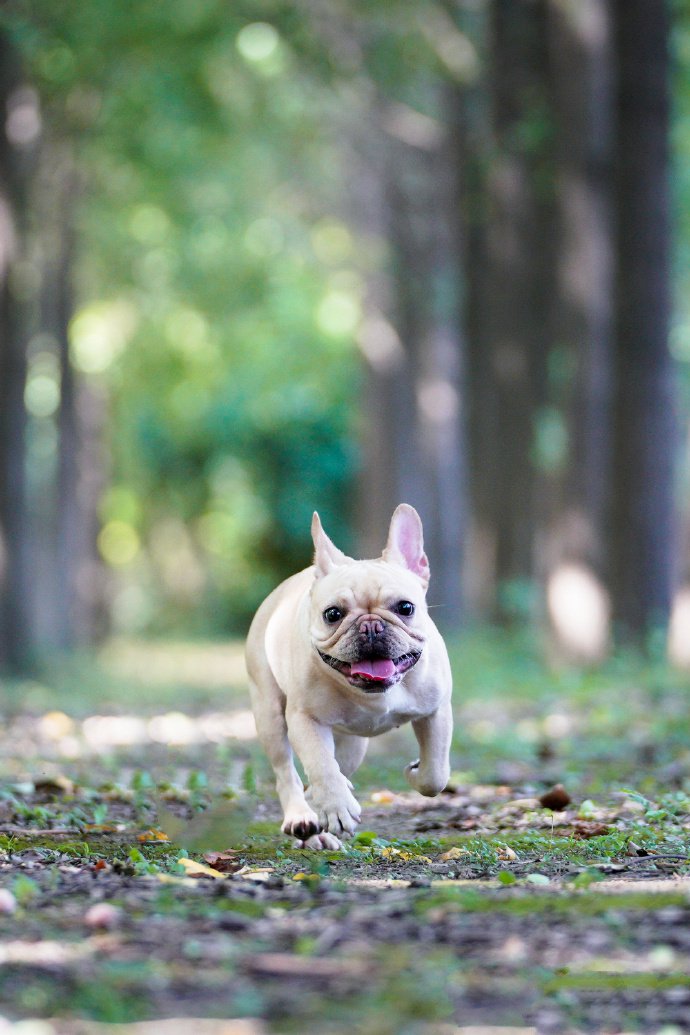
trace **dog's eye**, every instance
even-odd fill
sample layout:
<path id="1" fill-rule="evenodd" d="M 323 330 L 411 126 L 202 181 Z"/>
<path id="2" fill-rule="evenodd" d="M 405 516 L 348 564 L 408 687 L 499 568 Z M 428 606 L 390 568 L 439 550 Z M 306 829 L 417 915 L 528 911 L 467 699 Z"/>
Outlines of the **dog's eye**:
<path id="1" fill-rule="evenodd" d="M 410 601 L 402 600 L 395 606 L 393 610 L 403 617 L 410 617 L 414 614 L 415 610 L 414 604 Z"/>
<path id="2" fill-rule="evenodd" d="M 343 611 L 337 607 L 333 606 L 326 609 L 323 614 L 323 617 L 326 623 L 330 624 L 334 624 L 340 621 L 343 617 Z"/>

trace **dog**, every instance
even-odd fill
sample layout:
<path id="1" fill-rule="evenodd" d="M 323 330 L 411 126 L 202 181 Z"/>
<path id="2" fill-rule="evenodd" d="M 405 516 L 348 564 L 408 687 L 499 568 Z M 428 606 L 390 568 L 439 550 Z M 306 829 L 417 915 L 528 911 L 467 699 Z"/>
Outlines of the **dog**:
<path id="1" fill-rule="evenodd" d="M 422 523 L 414 508 L 402 503 L 392 515 L 386 546 L 378 560 L 354 560 L 339 550 L 327 536 L 317 513 L 313 516 L 314 565 L 285 580 L 259 607 L 248 633 L 246 653 L 251 699 L 259 737 L 275 773 L 277 790 L 284 816 L 281 831 L 296 838 L 299 848 L 340 849 L 340 837 L 353 835 L 362 814 L 349 779 L 362 762 L 370 738 L 411 721 L 419 746 L 419 758 L 406 766 L 405 775 L 411 786 L 423 795 L 436 796 L 449 782 L 449 754 L 452 731 L 451 672 L 445 642 L 428 614 L 426 599 L 430 567 L 424 551 Z M 303 766 L 308 783 L 306 791 L 293 761 L 293 750 Z"/>

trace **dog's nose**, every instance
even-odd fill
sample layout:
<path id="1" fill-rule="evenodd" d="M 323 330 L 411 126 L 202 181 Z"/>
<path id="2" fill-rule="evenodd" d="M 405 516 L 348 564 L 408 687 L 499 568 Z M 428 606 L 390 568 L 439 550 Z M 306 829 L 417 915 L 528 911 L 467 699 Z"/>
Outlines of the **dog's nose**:
<path id="1" fill-rule="evenodd" d="M 382 620 L 374 616 L 370 616 L 362 619 L 359 624 L 359 632 L 362 639 L 371 642 L 375 639 L 383 634 L 384 630 L 384 624 Z"/>

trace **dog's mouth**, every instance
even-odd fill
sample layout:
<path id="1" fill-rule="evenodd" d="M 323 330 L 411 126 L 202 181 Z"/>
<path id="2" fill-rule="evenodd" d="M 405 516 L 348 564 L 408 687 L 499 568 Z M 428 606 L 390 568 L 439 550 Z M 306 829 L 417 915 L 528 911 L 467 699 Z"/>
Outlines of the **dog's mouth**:
<path id="1" fill-rule="evenodd" d="M 366 658 L 348 663 L 327 654 L 319 650 L 320 657 L 327 665 L 344 675 L 352 685 L 369 693 L 381 693 L 401 680 L 403 675 L 415 665 L 421 656 L 421 651 L 411 651 L 402 655 L 398 659 L 380 658 Z"/>

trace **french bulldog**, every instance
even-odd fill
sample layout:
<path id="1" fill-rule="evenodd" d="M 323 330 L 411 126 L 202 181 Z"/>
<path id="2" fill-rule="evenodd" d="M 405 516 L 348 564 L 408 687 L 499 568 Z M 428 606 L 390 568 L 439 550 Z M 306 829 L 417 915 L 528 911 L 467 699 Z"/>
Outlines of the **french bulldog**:
<path id="1" fill-rule="evenodd" d="M 274 770 L 283 814 L 282 832 L 296 838 L 300 847 L 335 850 L 341 846 L 340 837 L 352 835 L 362 813 L 349 779 L 362 762 L 370 738 L 411 721 L 419 746 L 419 758 L 405 766 L 406 779 L 422 795 L 435 796 L 447 785 L 452 726 L 450 665 L 444 641 L 428 614 L 426 599 L 430 568 L 424 552 L 422 522 L 413 507 L 401 503 L 392 516 L 387 543 L 378 560 L 355 560 L 341 552 L 324 532 L 317 512 L 313 518 L 314 565 L 285 580 L 260 606 L 249 631 L 246 652 L 251 698 L 259 737 Z M 306 790 L 293 762 L 293 750 L 302 764 L 308 783 Z"/>

